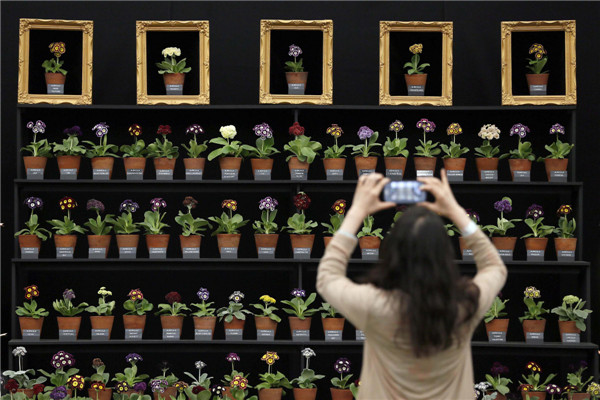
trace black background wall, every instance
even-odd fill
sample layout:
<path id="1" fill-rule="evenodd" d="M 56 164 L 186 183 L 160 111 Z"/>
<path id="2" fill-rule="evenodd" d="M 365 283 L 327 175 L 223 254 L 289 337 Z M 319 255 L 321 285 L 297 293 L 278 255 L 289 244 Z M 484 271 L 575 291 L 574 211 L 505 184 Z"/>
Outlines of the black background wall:
<path id="1" fill-rule="evenodd" d="M 437 20 L 454 22 L 454 64 L 453 91 L 454 105 L 500 105 L 500 22 L 510 20 L 544 20 L 573 19 L 577 21 L 577 70 L 578 90 L 577 123 L 577 180 L 584 181 L 584 220 L 577 222 L 584 225 L 584 259 L 595 262 L 592 270 L 593 288 L 599 286 L 600 277 L 596 272 L 600 257 L 597 244 L 600 209 L 597 170 L 598 129 L 596 119 L 599 112 L 597 94 L 600 89 L 597 70 L 597 50 L 600 46 L 600 34 L 597 21 L 600 16 L 600 4 L 593 2 L 58 2 L 2 2 L 2 173 L 2 220 L 5 224 L 2 242 L 2 332 L 9 331 L 10 314 L 9 303 L 11 290 L 21 290 L 10 286 L 10 259 L 13 255 L 12 218 L 16 206 L 11 200 L 17 153 L 15 146 L 18 55 L 18 18 L 90 19 L 94 21 L 94 104 L 135 104 L 136 81 L 135 70 L 135 20 L 184 20 L 201 19 L 210 21 L 211 104 L 258 104 L 259 19 L 332 19 L 334 23 L 334 104 L 376 105 L 378 101 L 378 41 L 380 20 Z M 600 342 L 600 318 L 593 313 L 594 342 Z M 600 296 L 592 289 L 593 308 L 600 311 Z M 2 344 L 2 363 L 7 361 L 6 346 Z M 85 297 L 92 301 L 95 297 L 91 292 Z M 218 120 L 214 124 L 236 123 Z M 506 125 L 515 121 L 497 121 Z M 89 282 L 88 286 L 95 287 L 101 285 Z M 501 120 L 503 114 L 494 117 Z"/>

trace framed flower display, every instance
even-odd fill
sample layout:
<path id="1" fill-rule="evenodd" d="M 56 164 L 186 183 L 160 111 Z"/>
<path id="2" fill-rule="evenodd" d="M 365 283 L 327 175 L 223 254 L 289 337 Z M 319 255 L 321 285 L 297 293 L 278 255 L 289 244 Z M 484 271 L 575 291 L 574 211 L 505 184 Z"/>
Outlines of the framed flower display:
<path id="1" fill-rule="evenodd" d="M 333 20 L 261 20 L 260 39 L 260 65 L 259 88 L 259 102 L 263 104 L 332 104 L 333 98 Z"/>
<path id="2" fill-rule="evenodd" d="M 209 27 L 209 21 L 136 21 L 137 104 L 210 104 Z"/>
<path id="3" fill-rule="evenodd" d="M 93 38 L 93 21 L 81 20 L 26 19 L 20 19 L 19 40 L 18 103 L 78 104 L 92 104 Z"/>
<path id="4" fill-rule="evenodd" d="M 379 105 L 424 105 L 447 106 L 452 105 L 452 78 L 453 58 L 452 51 L 453 29 L 453 22 L 437 21 L 380 21 L 379 47 L 380 51 L 379 66 Z"/>
<path id="5" fill-rule="evenodd" d="M 502 105 L 544 105 L 548 104 L 565 105 L 577 104 L 576 76 L 576 20 L 558 20 L 556 21 L 502 21 L 501 26 L 501 53 Z"/>

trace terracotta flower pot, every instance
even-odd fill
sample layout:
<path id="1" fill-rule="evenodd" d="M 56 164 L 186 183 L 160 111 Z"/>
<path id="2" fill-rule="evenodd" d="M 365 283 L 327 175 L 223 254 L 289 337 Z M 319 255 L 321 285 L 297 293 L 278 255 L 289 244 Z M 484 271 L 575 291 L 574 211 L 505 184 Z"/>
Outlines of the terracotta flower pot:
<path id="1" fill-rule="evenodd" d="M 181 333 L 184 318 L 183 316 L 161 315 L 160 317 L 162 330 L 163 329 L 179 329 Z"/>
<path id="2" fill-rule="evenodd" d="M 75 169 L 77 174 L 78 174 L 80 166 L 81 158 L 81 156 L 74 156 L 60 155 L 62 156 L 57 156 L 57 161 L 59 169 Z"/>
<path id="3" fill-rule="evenodd" d="M 231 248 L 238 248 L 240 242 L 241 234 L 217 234 L 217 239 L 219 251 L 220 251 L 222 247 Z"/>
<path id="4" fill-rule="evenodd" d="M 299 161 L 297 157 L 293 157 L 292 156 L 288 162 L 288 166 L 291 176 L 293 170 L 306 170 L 308 175 L 308 172 L 310 164 L 307 162 L 303 162 Z"/>
<path id="5" fill-rule="evenodd" d="M 437 162 L 437 157 L 413 157 L 414 164 L 418 175 L 418 171 L 433 171 L 435 174 L 435 170 Z"/>
<path id="6" fill-rule="evenodd" d="M 283 389 L 281 388 L 263 388 L 265 389 L 260 389 L 258 392 L 259 400 L 280 400 L 282 397 L 282 393 Z"/>
<path id="7" fill-rule="evenodd" d="M 494 393 L 496 393 L 496 395 L 495 400 L 506 400 L 506 396 L 503 395 L 498 392 L 494 391 L 487 391 L 487 394 L 490 395 Z"/>
<path id="8" fill-rule="evenodd" d="M 354 158 L 356 169 L 357 176 L 361 175 L 360 171 L 363 170 L 371 170 L 375 171 L 377 165 L 378 157 L 372 156 L 368 157 L 358 156 L 354 157 Z"/>
<path id="9" fill-rule="evenodd" d="M 358 239 L 360 249 L 379 249 L 381 244 L 381 239 L 375 236 L 364 236 Z"/>
<path id="10" fill-rule="evenodd" d="M 154 158 L 153 161 L 155 168 L 155 170 L 174 170 L 175 166 L 176 160 L 175 158 L 170 159 L 165 157 L 160 157 L 158 158 Z"/>
<path id="11" fill-rule="evenodd" d="M 386 172 L 386 176 L 393 178 L 395 176 L 391 174 L 388 176 L 388 170 L 395 171 L 400 170 L 402 175 L 400 176 L 404 177 L 406 168 L 407 158 L 398 156 L 400 157 L 384 157 L 384 160 Z"/>
<path id="12" fill-rule="evenodd" d="M 154 392 L 153 395 L 153 399 L 156 400 L 170 400 L 172 395 L 175 398 L 177 398 L 178 393 L 177 389 L 174 386 L 165 388 L 164 393 Z"/>
<path id="13" fill-rule="evenodd" d="M 471 249 L 467 247 L 465 239 L 461 236 L 459 236 L 459 246 L 460 254 L 462 255 L 464 252 L 464 250 L 469 250 Z"/>
<path id="14" fill-rule="evenodd" d="M 224 321 L 224 327 L 226 330 L 229 329 L 242 329 L 243 331 L 245 324 L 246 320 L 239 319 L 235 317 L 233 317 L 233 321 L 229 322 Z"/>
<path id="15" fill-rule="evenodd" d="M 182 253 L 184 248 L 200 248 L 201 244 L 202 236 L 200 235 L 188 235 L 190 236 L 179 235 L 180 242 L 180 246 L 182 250 Z"/>
<path id="16" fill-rule="evenodd" d="M 112 389 L 108 388 L 98 391 L 94 389 L 90 388 L 88 388 L 88 397 L 92 399 L 93 400 L 111 400 L 112 398 Z"/>
<path id="17" fill-rule="evenodd" d="M 291 243 L 292 249 L 301 248 L 308 248 L 312 249 L 314 242 L 315 234 L 290 234 Z"/>
<path id="18" fill-rule="evenodd" d="M 546 398 L 546 393 L 545 391 L 541 392 L 535 391 L 521 391 L 522 399 L 525 400 L 529 398 L 530 399 L 537 397 L 537 400 L 545 400 Z"/>
<path id="19" fill-rule="evenodd" d="M 354 398 L 351 391 L 348 389 L 340 389 L 331 387 L 330 390 L 332 400 L 353 400 Z"/>
<path id="20" fill-rule="evenodd" d="M 143 315 L 123 315 L 123 321 L 124 329 L 141 329 L 143 334 L 144 327 L 145 329 L 146 320 L 146 316 L 145 314 Z"/>
<path id="21" fill-rule="evenodd" d="M 256 316 L 255 314 L 255 321 L 256 329 L 259 330 L 272 330 L 276 332 L 278 324 L 277 322 L 268 317 L 262 316 Z"/>
<path id="22" fill-rule="evenodd" d="M 88 243 L 89 248 L 101 248 L 105 249 L 104 258 L 108 254 L 108 250 L 110 246 L 111 239 L 111 235 L 87 235 Z"/>
<path id="23" fill-rule="evenodd" d="M 183 160 L 185 168 L 186 169 L 198 169 L 203 170 L 205 167 L 206 158 L 184 158 Z"/>
<path id="24" fill-rule="evenodd" d="M 91 158 L 92 169 L 106 169 L 108 170 L 109 180 L 110 178 L 111 180 L 114 163 L 114 158 L 112 157 L 95 157 Z"/>
<path id="25" fill-rule="evenodd" d="M 323 331 L 331 331 L 329 330 L 338 331 L 342 331 L 344 328 L 345 318 L 320 318 L 322 319 Z"/>
<path id="26" fill-rule="evenodd" d="M 549 78 L 549 73 L 544 73 L 546 74 L 526 74 L 526 78 L 528 85 L 547 85 Z"/>
<path id="27" fill-rule="evenodd" d="M 556 251 L 574 251 L 576 250 L 577 238 L 554 238 L 554 243 Z"/>
<path id="28" fill-rule="evenodd" d="M 345 158 L 325 158 L 327 159 L 323 159 L 323 163 L 325 171 L 330 170 L 342 170 L 342 180 L 343 178 L 343 172 L 345 168 L 346 160 Z"/>
<path id="29" fill-rule="evenodd" d="M 29 156 L 23 156 L 23 160 L 25 169 L 26 171 L 29 169 L 40 169 L 45 170 L 48 158 L 47 157 Z"/>
<path id="30" fill-rule="evenodd" d="M 570 400 L 588 400 L 591 398 L 589 393 L 573 393 L 569 395 L 572 396 L 567 398 Z"/>
<path id="31" fill-rule="evenodd" d="M 489 339 L 489 333 L 492 332 L 507 332 L 509 324 L 509 319 L 507 318 L 497 318 L 485 324 L 486 329 L 486 333 Z"/>
<path id="32" fill-rule="evenodd" d="M 41 336 L 41 332 L 44 320 L 44 317 L 37 318 L 29 317 L 23 317 L 19 316 L 19 321 L 21 333 L 23 333 L 23 330 L 39 330 Z"/>
<path id="33" fill-rule="evenodd" d="M 183 85 L 185 80 L 185 73 L 164 73 L 163 76 L 164 84 L 167 85 Z"/>
<path id="34" fill-rule="evenodd" d="M 508 159 L 511 175 L 511 177 L 514 181 L 514 172 L 517 171 L 531 171 L 532 163 L 530 160 L 524 159 Z"/>
<path id="35" fill-rule="evenodd" d="M 306 85 L 308 72 L 286 72 L 286 79 L 288 84 L 302 84 Z"/>
<path id="36" fill-rule="evenodd" d="M 523 320 L 523 323 L 522 321 L 524 335 L 525 337 L 527 332 L 533 332 L 537 333 L 546 331 L 545 330 L 546 320 L 544 319 L 540 319 L 542 320 Z"/>
<path id="37" fill-rule="evenodd" d="M 151 248 L 164 248 L 168 247 L 169 240 L 170 236 L 169 234 L 149 234 L 145 236 L 146 240 L 147 247 L 150 249 Z"/>
<path id="38" fill-rule="evenodd" d="M 258 254 L 259 252 L 259 248 L 276 248 L 277 246 L 279 234 L 258 234 L 254 233 L 255 242 L 255 246 Z"/>
<path id="39" fill-rule="evenodd" d="M 293 395 L 295 400 L 315 400 L 316 398 L 317 392 L 317 388 L 306 389 L 298 388 L 293 388 Z"/>
<path id="40" fill-rule="evenodd" d="M 464 171 L 466 163 L 466 158 L 445 158 L 443 159 L 444 167 L 447 170 L 459 170 Z"/>
<path id="41" fill-rule="evenodd" d="M 222 157 L 220 158 L 219 159 L 219 164 L 221 169 L 230 169 L 239 170 L 241 166 L 242 158 L 240 157 Z"/>
<path id="42" fill-rule="evenodd" d="M 547 246 L 548 238 L 528 238 L 524 239 L 526 250 L 534 250 L 545 251 L 545 250 Z"/>
<path id="43" fill-rule="evenodd" d="M 193 318 L 194 326 L 195 329 L 207 330 L 211 330 L 211 340 L 213 337 L 216 324 L 216 320 L 217 318 L 215 316 L 211 317 L 210 316 L 202 317 L 198 317 L 194 316 Z"/>
<path id="44" fill-rule="evenodd" d="M 90 316 L 90 320 L 92 329 L 108 329 L 109 333 L 109 339 L 111 334 L 114 321 L 114 316 Z"/>
<path id="45" fill-rule="evenodd" d="M 274 160 L 269 158 L 265 159 L 255 158 L 253 158 L 249 161 L 251 161 L 251 165 L 254 178 L 256 179 L 256 170 L 267 170 L 271 171 L 273 167 L 273 164 Z"/>
<path id="46" fill-rule="evenodd" d="M 63 84 L 64 86 L 66 79 L 66 75 L 63 74 L 59 72 L 54 73 L 50 72 L 46 72 L 45 74 L 45 78 L 46 84 Z"/>
<path id="47" fill-rule="evenodd" d="M 496 249 L 501 250 L 513 250 L 513 252 L 516 244 L 517 238 L 518 237 L 492 237 L 492 242 L 496 248 Z"/>
<path id="48" fill-rule="evenodd" d="M 77 235 L 61 235 L 55 234 L 54 237 L 55 246 L 58 247 L 70 247 L 75 248 L 77 240 Z"/>
<path id="49" fill-rule="evenodd" d="M 481 171 L 496 171 L 498 170 L 498 166 L 499 160 L 496 156 L 491 158 L 476 158 L 475 160 L 478 173 L 478 179 L 481 180 Z"/>
<path id="50" fill-rule="evenodd" d="M 29 399 L 33 399 L 34 395 L 34 389 L 17 389 L 17 393 L 22 393 Z"/>
<path id="51" fill-rule="evenodd" d="M 136 169 L 138 169 L 142 171 L 142 175 L 144 171 L 146 163 L 146 158 L 142 157 L 124 157 L 123 160 L 125 170 Z"/>
<path id="52" fill-rule="evenodd" d="M 295 330 L 310 330 L 311 325 L 312 317 L 305 317 L 305 319 L 301 319 L 297 317 L 293 316 L 289 316 L 288 318 L 291 332 Z"/>
<path id="53" fill-rule="evenodd" d="M 18 240 L 20 248 L 37 248 L 39 253 L 39 250 L 41 246 L 41 239 L 36 235 L 18 235 Z"/>
<path id="54" fill-rule="evenodd" d="M 138 234 L 117 234 L 115 235 L 118 247 L 119 248 L 126 247 L 130 247 L 137 248 L 139 243 L 139 239 L 140 235 Z"/>
<path id="55" fill-rule="evenodd" d="M 551 172 L 554 171 L 566 171 L 568 166 L 568 162 L 569 160 L 565 158 L 563 159 L 555 159 L 548 158 L 544 159 L 545 168 L 547 176 L 548 181 L 552 180 L 551 179 Z"/>
<path id="56" fill-rule="evenodd" d="M 325 249 L 328 246 L 333 237 L 334 236 L 325 236 L 323 237 Z"/>
<path id="57" fill-rule="evenodd" d="M 58 328 L 60 330 L 75 330 L 76 332 L 75 339 L 77 339 L 81 323 L 81 316 L 67 317 L 57 316 Z"/>
<path id="58" fill-rule="evenodd" d="M 560 336 L 562 341 L 564 332 L 565 333 L 576 333 L 580 335 L 581 331 L 580 329 L 576 327 L 576 325 L 575 321 L 560 321 L 559 319 L 558 323 Z"/>
<path id="59" fill-rule="evenodd" d="M 425 96 L 425 89 L 427 78 L 427 74 L 414 74 L 410 75 L 405 73 L 405 79 L 407 87 L 408 96 Z M 423 88 L 416 88 L 421 87 Z"/>

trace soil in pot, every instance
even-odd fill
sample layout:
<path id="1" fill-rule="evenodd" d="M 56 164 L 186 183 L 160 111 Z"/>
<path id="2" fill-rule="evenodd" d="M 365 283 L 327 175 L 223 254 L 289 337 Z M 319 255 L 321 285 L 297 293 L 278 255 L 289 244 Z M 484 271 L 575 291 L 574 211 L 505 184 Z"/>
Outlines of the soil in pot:
<path id="1" fill-rule="evenodd" d="M 114 158 L 112 157 L 94 157 L 91 159 L 92 169 L 95 170 L 108 170 L 108 179 L 111 179 L 113 170 L 114 162 Z"/>
<path id="2" fill-rule="evenodd" d="M 359 176 L 366 173 L 370 173 L 375 172 L 377 164 L 378 158 L 374 156 L 367 157 L 359 156 L 354 157 L 356 169 L 357 176 Z"/>
<path id="3" fill-rule="evenodd" d="M 568 166 L 568 159 L 564 158 L 565 159 L 557 159 L 546 158 L 544 161 L 547 178 L 548 181 L 551 181 L 551 176 L 553 171 L 566 171 Z M 566 182 L 566 173 L 564 179 Z"/>
<path id="4" fill-rule="evenodd" d="M 108 336 L 110 340 L 110 338 L 114 321 L 114 316 L 90 316 L 91 325 L 92 329 L 108 329 Z"/>
<path id="5" fill-rule="evenodd" d="M 216 316 L 210 317 L 198 317 L 194 316 L 193 319 L 194 323 L 194 327 L 195 329 L 204 330 L 211 330 L 211 340 L 213 337 L 216 324 Z"/>
<path id="6" fill-rule="evenodd" d="M 293 392 L 294 398 L 296 400 L 315 400 L 316 398 L 317 392 L 317 388 L 306 389 L 298 388 L 293 388 Z"/>
<path id="7" fill-rule="evenodd" d="M 282 397 L 282 388 L 266 388 L 264 389 L 260 389 L 258 392 L 259 400 L 280 400 Z"/>
<path id="8" fill-rule="evenodd" d="M 330 391 L 332 400 L 353 400 L 354 398 L 351 391 L 347 389 L 330 388 Z"/>
<path id="9" fill-rule="evenodd" d="M 511 175 L 512 180 L 514 181 L 515 179 L 515 172 L 518 171 L 531 171 L 532 162 L 530 160 L 524 159 L 509 159 L 509 164 Z"/>
<path id="10" fill-rule="evenodd" d="M 81 323 L 81 316 L 66 317 L 57 316 L 58 330 L 75 330 L 75 339 L 77 339 Z"/>

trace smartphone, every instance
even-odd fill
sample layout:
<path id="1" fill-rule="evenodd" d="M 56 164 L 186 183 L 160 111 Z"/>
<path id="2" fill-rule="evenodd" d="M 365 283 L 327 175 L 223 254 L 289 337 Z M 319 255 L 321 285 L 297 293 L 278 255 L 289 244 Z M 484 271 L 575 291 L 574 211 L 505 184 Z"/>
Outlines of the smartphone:
<path id="1" fill-rule="evenodd" d="M 397 204 L 411 204 L 425 201 L 427 194 L 419 188 L 423 182 L 413 181 L 392 181 L 385 186 L 383 191 L 384 201 L 393 202 Z"/>

